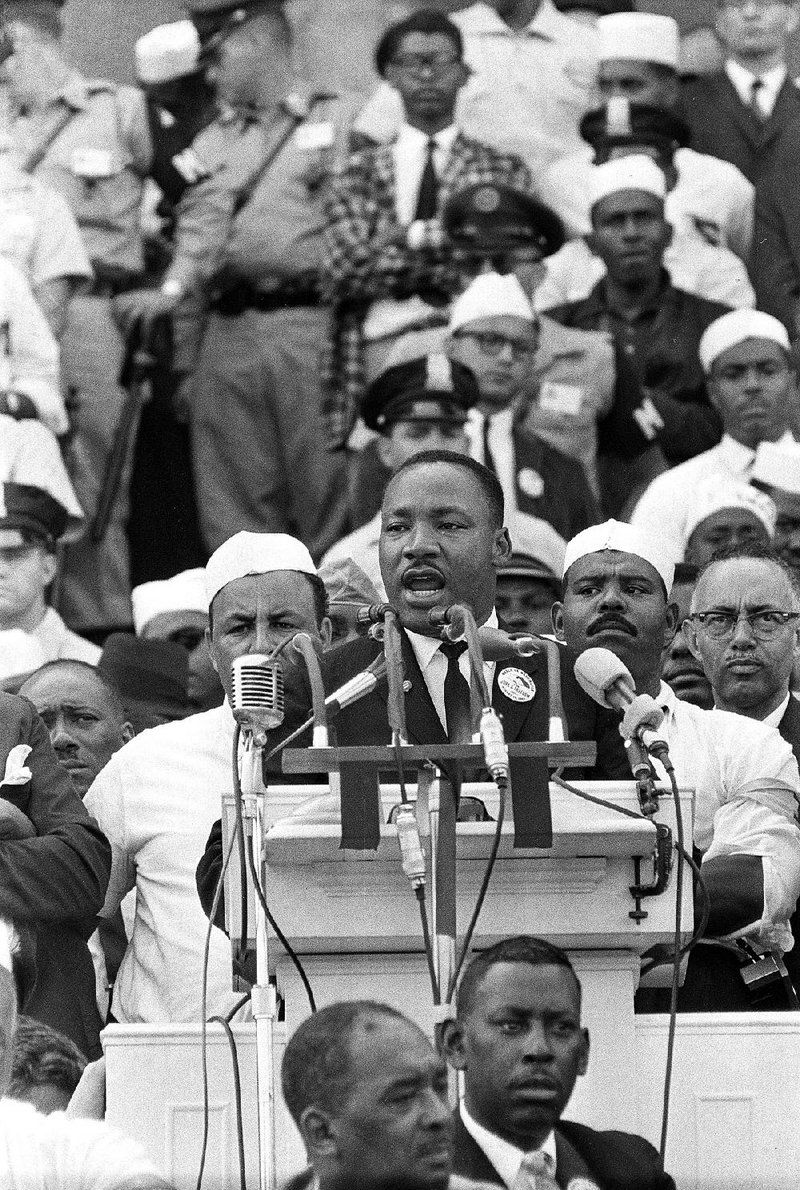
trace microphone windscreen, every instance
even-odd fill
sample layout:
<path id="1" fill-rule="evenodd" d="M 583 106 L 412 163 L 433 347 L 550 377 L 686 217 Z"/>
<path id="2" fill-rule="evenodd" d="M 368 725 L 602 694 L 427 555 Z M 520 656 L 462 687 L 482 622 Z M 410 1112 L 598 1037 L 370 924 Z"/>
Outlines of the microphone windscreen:
<path id="1" fill-rule="evenodd" d="M 614 704 L 609 701 L 607 692 L 619 682 L 630 687 L 632 697 L 635 687 L 631 673 L 621 660 L 608 649 L 593 647 L 580 654 L 574 665 L 575 677 L 583 689 L 594 701 L 607 708 L 612 708 Z"/>
<path id="2" fill-rule="evenodd" d="M 235 658 L 232 664 L 232 709 L 235 720 L 244 727 L 272 730 L 283 723 L 285 711 L 283 670 L 279 660 L 260 654 L 253 654 Z"/>

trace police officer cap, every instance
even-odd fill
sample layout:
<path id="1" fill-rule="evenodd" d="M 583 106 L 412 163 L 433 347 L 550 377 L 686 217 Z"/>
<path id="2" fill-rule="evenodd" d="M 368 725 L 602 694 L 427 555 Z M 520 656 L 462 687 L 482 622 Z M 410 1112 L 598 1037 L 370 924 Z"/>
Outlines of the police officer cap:
<path id="1" fill-rule="evenodd" d="M 660 151 L 671 152 L 690 143 L 691 135 L 689 126 L 676 115 L 664 109 L 642 104 L 635 104 L 622 97 L 615 97 L 599 108 L 588 112 L 580 122 L 580 133 L 583 139 L 594 148 L 597 159 L 603 157 L 610 150 L 618 146 L 651 146 Z"/>
<path id="2" fill-rule="evenodd" d="M 11 547 L 40 541 L 51 549 L 64 534 L 68 519 L 67 510 L 47 492 L 37 487 L 13 483 L 0 484 L 0 547 Z"/>
<path id="3" fill-rule="evenodd" d="M 451 360 L 441 352 L 436 353 L 388 368 L 371 383 L 362 404 L 361 415 L 368 428 L 382 432 L 391 424 L 399 420 L 415 420 L 455 422 L 465 423 L 468 409 L 478 403 L 479 389 L 471 369 Z M 420 402 L 436 402 L 439 411 L 415 410 L 414 405 Z"/>
<path id="4" fill-rule="evenodd" d="M 185 6 L 202 40 L 221 34 L 226 34 L 246 20 L 264 10 L 281 6 L 283 0 L 186 0 Z"/>
<path id="5" fill-rule="evenodd" d="M 482 251 L 530 245 L 538 247 L 543 257 L 552 255 L 563 245 L 565 238 L 563 224 L 554 211 L 525 192 L 506 185 L 478 184 L 457 192 L 446 204 L 442 213 L 442 222 L 446 235 L 460 247 L 467 247 Z"/>

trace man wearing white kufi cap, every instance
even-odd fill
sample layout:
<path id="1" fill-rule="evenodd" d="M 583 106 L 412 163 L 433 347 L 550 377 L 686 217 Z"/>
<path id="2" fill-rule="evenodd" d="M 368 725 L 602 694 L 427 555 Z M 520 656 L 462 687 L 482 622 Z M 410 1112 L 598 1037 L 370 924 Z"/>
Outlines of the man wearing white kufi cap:
<path id="1" fill-rule="evenodd" d="M 515 274 L 486 273 L 478 276 L 453 304 L 448 327 L 449 337 L 446 347 L 450 357 L 474 371 L 480 391 L 479 403 L 469 414 L 468 428 L 471 456 L 494 471 L 502 485 L 509 522 L 517 512 L 547 521 L 565 540 L 598 519 L 599 511 L 581 463 L 557 449 L 523 424 L 531 401 L 524 394 L 533 388 L 533 373 L 540 336 L 539 320 Z"/>
<path id="2" fill-rule="evenodd" d="M 794 440 L 791 430 L 797 423 L 797 383 L 789 352 L 789 337 L 782 323 L 760 311 L 733 311 L 710 325 L 699 342 L 699 357 L 706 376 L 709 398 L 722 418 L 723 436 L 719 444 L 654 479 L 635 507 L 631 519 L 640 529 L 669 538 L 678 556 L 688 540 L 687 523 L 696 506 L 698 488 L 718 478 L 720 482 L 752 480 L 757 450 L 762 442 L 791 446 Z"/>
<path id="3" fill-rule="evenodd" d="M 677 24 L 671 17 L 643 12 L 619 13 L 601 17 L 597 23 L 600 44 L 597 83 L 603 101 L 623 99 L 675 112 L 679 101 L 679 36 Z M 675 226 L 688 225 L 711 244 L 727 246 L 746 261 L 752 237 L 754 187 L 734 165 L 686 146 L 675 149 L 674 162 L 677 177 L 669 195 L 667 216 Z M 590 216 L 584 193 L 593 151 L 586 145 L 572 155 L 554 163 L 541 178 L 538 188 L 541 198 L 560 212 L 573 236 L 586 233 Z M 636 151 L 636 141 L 632 138 L 630 151 Z"/>
<path id="4" fill-rule="evenodd" d="M 235 726 L 228 699 L 223 706 L 147 731 L 122 748 L 99 774 L 84 801 L 99 821 L 114 850 L 114 870 L 102 915 L 111 917 L 128 891 L 136 887 L 136 917 L 132 936 L 115 983 L 112 1013 L 121 1022 L 195 1022 L 200 1011 L 204 943 L 207 924 L 196 892 L 195 871 L 213 823 L 219 818 L 221 793 L 232 789 L 231 754 Z M 210 622 L 208 633 L 209 650 L 229 699 L 231 692 L 231 663 L 239 655 L 268 652 L 299 631 L 307 632 L 321 649 L 329 637 L 325 591 L 306 547 L 289 535 L 240 533 L 229 539 L 211 556 L 204 574 Z M 227 1012 L 233 1005 L 230 948 L 221 931 L 213 930 L 209 971 L 209 1012 Z"/>
<path id="5" fill-rule="evenodd" d="M 788 922 L 800 889 L 800 835 L 795 818 L 795 799 L 800 789 L 800 775 L 791 749 L 772 727 L 718 711 L 706 711 L 679 700 L 660 678 L 662 650 L 677 629 L 677 606 L 669 602 L 675 562 L 663 537 L 642 532 L 630 524 L 611 521 L 586 531 L 568 544 L 564 564 L 564 597 L 554 610 L 554 625 L 573 655 L 592 647 L 607 649 L 625 663 L 639 692 L 655 698 L 666 714 L 660 730 L 668 742 L 680 787 L 695 786 L 694 844 L 703 854 L 703 871 L 712 904 L 707 933 L 718 936 L 737 932 L 757 939 L 769 948 L 790 949 L 792 942 Z M 724 990 L 697 986 L 692 980 L 703 971 L 703 962 L 692 958 L 680 1006 L 687 1010 L 709 1010 L 724 1006 Z M 666 777 L 657 760 L 658 776 Z"/>
<path id="6" fill-rule="evenodd" d="M 704 391 L 704 377 L 696 356 L 702 331 L 726 311 L 726 307 L 675 287 L 663 265 L 664 252 L 673 232 L 664 215 L 665 178 L 663 172 L 648 155 L 638 154 L 612 160 L 593 168 L 588 184 L 593 226 L 586 243 L 605 265 L 606 273 L 586 298 L 555 307 L 547 313 L 567 326 L 612 332 L 619 354 L 634 371 L 642 392 L 633 391 L 617 399 L 616 417 L 646 444 L 657 446 L 670 466 L 712 446 L 718 439 L 720 425 Z M 639 478 L 639 473 L 619 470 L 620 492 L 628 499 Z"/>
<path id="7" fill-rule="evenodd" d="M 132 602 L 135 634 L 146 639 L 169 640 L 183 645 L 189 653 L 188 693 L 190 705 L 196 710 L 207 710 L 220 705 L 224 696 L 220 681 L 213 667 L 205 641 L 205 632 L 208 625 L 208 602 L 205 592 L 205 572 L 203 568 L 194 568 L 175 575 L 168 579 L 143 583 L 132 590 Z"/>
<path id="8" fill-rule="evenodd" d="M 765 494 L 750 484 L 737 480 L 721 483 L 718 477 L 713 477 L 697 487 L 695 503 L 686 523 L 687 538 L 684 553 L 684 561 L 699 567 L 705 566 L 714 555 L 730 550 L 752 547 L 768 548 L 774 535 L 777 515 L 775 503 Z"/>

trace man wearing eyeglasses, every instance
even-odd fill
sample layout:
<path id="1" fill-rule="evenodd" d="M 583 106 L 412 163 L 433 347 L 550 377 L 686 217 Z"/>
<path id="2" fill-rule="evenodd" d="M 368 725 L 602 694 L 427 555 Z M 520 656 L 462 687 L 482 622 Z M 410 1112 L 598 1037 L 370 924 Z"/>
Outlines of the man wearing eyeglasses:
<path id="1" fill-rule="evenodd" d="M 800 587 L 788 567 L 775 554 L 752 547 L 712 561 L 703 570 L 693 596 L 690 614 L 682 629 L 691 652 L 701 662 L 712 687 L 716 707 L 774 726 L 790 745 L 800 764 L 800 702 L 789 692 L 794 663 L 800 659 Z M 785 962 L 796 988 L 800 987 L 800 954 L 796 944 Z M 800 923 L 795 913 L 791 929 L 796 940 L 800 934 Z"/>
<path id="2" fill-rule="evenodd" d="M 660 731 L 668 743 L 679 786 L 696 789 L 693 840 L 711 905 L 705 938 L 729 941 L 747 939 L 747 944 L 772 953 L 792 948 L 790 921 L 800 889 L 800 836 L 796 816 L 800 777 L 793 750 L 772 725 L 716 708 L 708 711 L 680 700 L 661 679 L 661 655 L 677 628 L 678 607 L 670 599 L 674 568 L 665 539 L 614 521 L 587 530 L 568 544 L 565 561 L 563 601 L 554 607 L 554 626 L 573 656 L 593 646 L 608 649 L 623 661 L 634 678 L 637 693 L 653 696 L 665 712 Z M 738 961 L 720 946 L 703 945 L 693 952 L 678 1004 L 682 1011 L 744 1010 L 752 1007 L 745 985 L 738 977 Z M 645 989 L 638 994 L 639 1010 L 662 1011 L 670 998 L 660 989 Z M 783 591 L 764 592 L 757 611 L 793 612 L 796 605 L 785 606 Z M 695 596 L 694 607 L 715 610 L 700 591 Z M 772 621 L 762 614 L 756 628 L 761 632 Z M 667 779 L 659 761 L 654 762 L 658 778 Z"/>

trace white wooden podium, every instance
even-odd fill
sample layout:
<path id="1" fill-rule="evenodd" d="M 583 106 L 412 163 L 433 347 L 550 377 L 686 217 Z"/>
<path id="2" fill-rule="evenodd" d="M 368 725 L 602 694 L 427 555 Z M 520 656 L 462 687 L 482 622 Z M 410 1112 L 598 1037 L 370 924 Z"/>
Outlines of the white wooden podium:
<path id="1" fill-rule="evenodd" d="M 651 946 L 674 938 L 676 869 L 664 894 L 642 899 L 638 915 L 630 885 L 649 882 L 655 830 L 650 822 L 629 818 L 551 785 L 553 847 L 515 851 L 510 814 L 504 826 L 498 860 L 472 945 L 480 948 L 510 934 L 529 933 L 547 937 L 569 951 L 583 986 L 584 1018 L 593 1040 L 589 1074 L 579 1082 L 568 1115 L 596 1126 L 639 1130 L 636 1033 L 632 1003 L 639 976 L 639 956 Z M 420 932 L 417 904 L 401 867 L 395 827 L 383 825 L 377 851 L 341 851 L 339 825 L 308 818 L 308 801 L 320 788 L 288 786 L 270 789 L 267 796 L 266 893 L 271 911 L 304 963 L 319 1006 L 345 998 L 374 998 L 397 1006 L 431 1032 L 435 1018 Z M 109 1118 L 148 1141 L 155 1158 L 180 1187 L 195 1185 L 203 1114 L 198 1104 L 200 1065 L 199 1026 L 113 1026 L 106 1030 Z M 211 1098 L 213 1139 L 207 1188 L 223 1190 L 236 1185 L 230 1064 L 224 1039 L 212 1026 Z M 457 908 L 459 929 L 464 929 L 471 914 L 496 825 L 491 822 L 457 825 Z M 274 940 L 270 953 L 279 990 L 285 1001 L 285 1023 L 276 1044 L 276 1066 L 286 1039 L 308 1013 L 308 1004 L 297 974 Z M 303 1166 L 299 1138 L 279 1102 L 276 1125 L 279 1181 Z M 639 809 L 633 783 L 578 783 L 578 787 L 627 809 Z M 254 1110 L 252 1026 L 239 1026 L 240 1057 L 251 1118 Z M 692 928 L 691 878 L 686 866 L 681 934 L 687 940 Z M 463 794 L 481 797 L 494 817 L 498 807 L 494 787 L 465 785 Z M 675 803 L 665 794 L 656 820 L 675 830 Z M 686 838 L 691 839 L 693 794 L 685 791 L 680 800 Z M 384 819 L 400 798 L 397 786 L 381 786 Z M 255 1128 L 249 1128 L 249 1175 L 257 1173 Z M 140 1085 L 143 1075 L 150 1092 L 131 1093 L 132 1063 Z M 140 1064 L 144 1059 L 152 1070 L 152 1082 Z M 234 883 L 239 855 L 233 850 Z"/>

